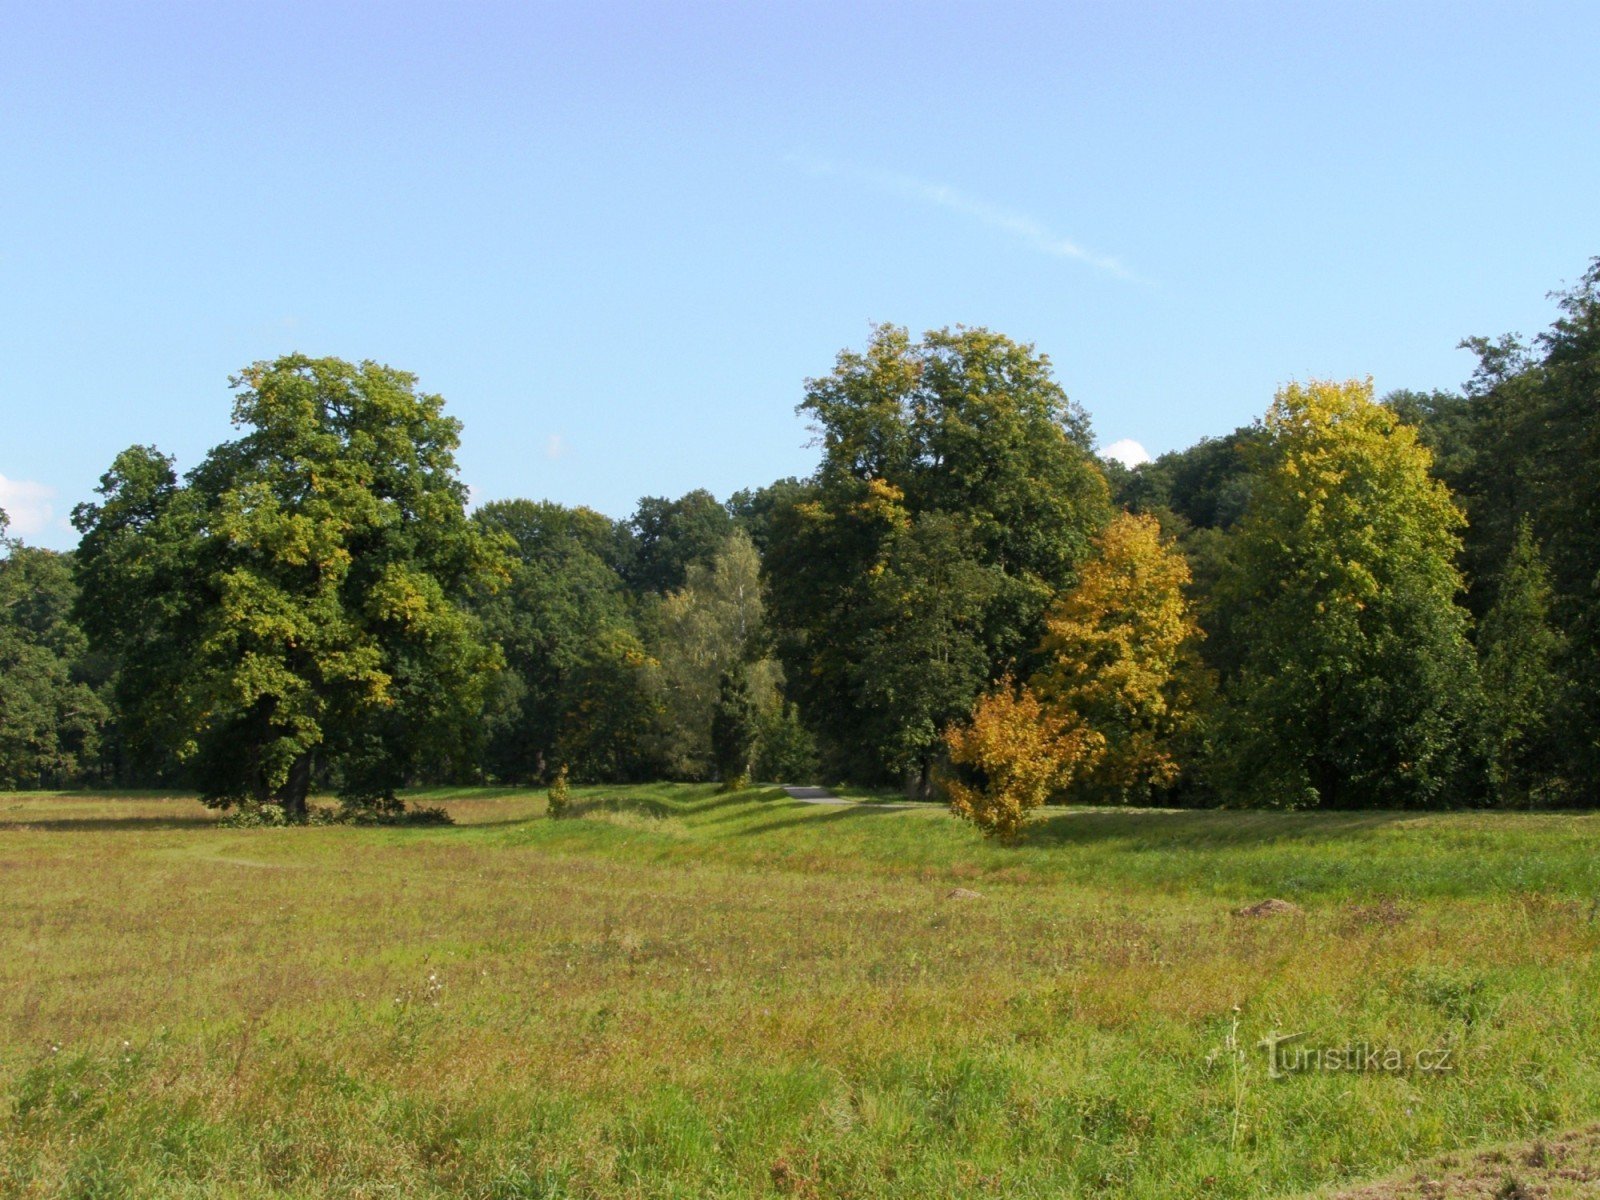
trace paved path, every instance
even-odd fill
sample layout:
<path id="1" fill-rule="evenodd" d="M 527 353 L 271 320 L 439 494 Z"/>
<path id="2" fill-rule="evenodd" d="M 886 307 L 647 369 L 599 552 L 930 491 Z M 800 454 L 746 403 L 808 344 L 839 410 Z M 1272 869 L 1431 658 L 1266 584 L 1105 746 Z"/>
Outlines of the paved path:
<path id="1" fill-rule="evenodd" d="M 837 796 L 826 788 L 813 786 L 783 785 L 783 790 L 793 799 L 802 803 L 841 806 L 852 806 L 876 809 L 924 809 L 938 806 L 933 802 L 903 801 L 865 801 L 849 799 Z"/>

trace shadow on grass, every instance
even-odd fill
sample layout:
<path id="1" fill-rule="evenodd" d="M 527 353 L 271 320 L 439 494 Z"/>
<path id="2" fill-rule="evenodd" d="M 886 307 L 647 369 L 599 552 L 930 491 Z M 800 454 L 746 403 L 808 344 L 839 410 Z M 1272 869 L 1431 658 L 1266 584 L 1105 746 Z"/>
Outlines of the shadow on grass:
<path id="1" fill-rule="evenodd" d="M 796 801 L 780 788 L 773 787 L 750 791 L 735 793 L 733 798 L 739 801 L 743 811 L 725 812 L 696 823 L 701 828 L 723 825 L 746 820 L 763 814 L 768 807 L 774 805 L 781 806 L 781 811 L 792 812 L 799 806 L 806 809 L 841 810 L 852 806 L 812 805 Z M 709 812 L 724 805 L 707 806 L 699 811 Z"/>
<path id="2" fill-rule="evenodd" d="M 846 820 L 865 816 L 876 817 L 920 811 L 912 809 L 867 805 L 826 806 L 820 805 L 805 805 L 801 812 L 753 825 L 737 831 L 737 836 L 744 837 L 758 836 L 785 829 L 803 826 L 814 829 Z"/>
<path id="3" fill-rule="evenodd" d="M 624 791 L 614 795 L 576 797 L 571 802 L 565 820 L 579 819 L 587 815 L 632 813 L 654 819 L 662 819 L 694 817 L 734 806 L 744 806 L 764 797 L 747 791 L 728 793 L 717 791 L 695 798 L 667 799 L 651 796 L 631 795 Z M 456 827 L 465 830 L 480 830 L 522 825 L 547 819 L 542 811 L 502 819 L 466 822 Z M 722 820 L 736 820 L 741 814 L 733 813 L 700 824 L 709 824 Z"/>
<path id="4" fill-rule="evenodd" d="M 490 801 L 513 799 L 529 799 L 544 795 L 545 788 L 535 785 L 477 786 L 441 786 L 434 787 L 410 788 L 399 791 L 400 798 L 408 803 L 432 803 Z"/>
<path id="5" fill-rule="evenodd" d="M 1075 809 L 1057 810 L 1031 822 L 1011 847 L 1045 849 L 1119 842 L 1127 849 L 1161 852 L 1183 849 L 1219 849 L 1286 843 L 1332 842 L 1426 814 L 1401 811 L 1305 813 L 1229 810 Z M 931 803 L 910 808 L 859 804 L 835 807 L 809 804 L 804 811 L 737 830 L 741 837 L 758 836 L 802 826 L 814 829 L 863 816 L 945 810 L 942 805 Z"/>
<path id="6" fill-rule="evenodd" d="M 62 818 L 23 820 L 0 820 L 0 832 L 26 831 L 43 832 L 61 832 L 164 831 L 219 827 L 217 817 L 197 815 L 192 817 L 171 816 Z"/>
<path id="7" fill-rule="evenodd" d="M 665 800 L 653 797 L 634 797 L 623 795 L 576 800 L 570 810 L 576 815 L 586 811 L 637 811 L 653 817 L 695 818 L 715 814 L 719 814 L 696 823 L 701 826 L 739 820 L 746 813 L 738 811 L 726 812 L 730 809 L 748 810 L 751 805 L 772 798 L 767 793 L 748 789 L 735 792 L 714 791 L 701 797 Z"/>
<path id="8" fill-rule="evenodd" d="M 1228 810 L 1114 809 L 1074 808 L 1054 811 L 1029 823 L 1014 846 L 1043 848 L 1121 841 L 1131 849 L 1164 850 L 1179 848 L 1216 849 L 1287 842 L 1320 842 L 1337 840 L 1429 814 L 1390 810 L 1337 812 L 1281 812 L 1258 810 Z"/>
<path id="9" fill-rule="evenodd" d="M 611 814 L 630 813 L 650 818 L 659 819 L 683 815 L 683 810 L 677 805 L 651 797 L 603 796 L 578 799 L 571 802 L 564 820 L 571 820 L 602 813 Z"/>

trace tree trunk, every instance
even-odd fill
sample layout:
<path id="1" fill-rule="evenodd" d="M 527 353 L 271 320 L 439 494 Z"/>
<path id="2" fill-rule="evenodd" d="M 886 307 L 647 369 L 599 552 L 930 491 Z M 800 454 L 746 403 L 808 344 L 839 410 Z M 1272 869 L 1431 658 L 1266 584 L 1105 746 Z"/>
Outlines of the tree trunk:
<path id="1" fill-rule="evenodd" d="M 296 822 L 303 821 L 307 813 L 307 802 L 312 772 L 312 755 L 304 752 L 292 764 L 287 778 L 279 790 L 277 798 L 289 820 Z"/>
<path id="2" fill-rule="evenodd" d="M 267 785 L 264 772 L 261 767 L 259 743 L 250 748 L 248 773 L 250 796 L 257 807 L 271 801 L 273 797 Z"/>
<path id="3" fill-rule="evenodd" d="M 910 800 L 926 800 L 931 798 L 932 790 L 932 759 L 924 758 L 916 771 L 907 773 L 905 789 L 905 793 Z"/>
<path id="4" fill-rule="evenodd" d="M 1322 758 L 1314 759 L 1312 772 L 1313 784 L 1319 795 L 1319 806 L 1326 809 L 1342 808 L 1342 773 L 1336 765 Z"/>

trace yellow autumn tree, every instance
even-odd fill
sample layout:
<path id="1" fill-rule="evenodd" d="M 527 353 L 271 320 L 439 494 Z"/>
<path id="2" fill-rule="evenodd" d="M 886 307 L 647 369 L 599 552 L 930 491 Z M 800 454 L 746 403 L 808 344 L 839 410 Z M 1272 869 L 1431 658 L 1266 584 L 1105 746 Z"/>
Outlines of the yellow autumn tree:
<path id="1" fill-rule="evenodd" d="M 986 834 L 1008 840 L 1015 838 L 1030 813 L 1093 761 L 1103 749 L 1105 739 L 1069 716 L 1049 711 L 1029 687 L 1018 688 L 1009 676 L 978 700 L 968 724 L 953 726 L 944 733 L 950 763 L 945 787 L 953 812 L 976 823 Z"/>
<path id="2" fill-rule="evenodd" d="M 1290 384 L 1280 390 L 1263 423 L 1264 438 L 1254 450 L 1250 509 L 1238 528 L 1232 561 L 1217 590 L 1241 654 L 1229 676 L 1219 729 L 1218 778 L 1230 794 L 1287 806 L 1403 808 L 1453 801 L 1461 770 L 1476 754 L 1478 671 L 1467 635 L 1467 612 L 1456 602 L 1465 584 L 1456 564 L 1464 520 L 1445 484 L 1433 476 L 1433 457 L 1415 430 L 1374 397 L 1371 379 Z"/>
<path id="3" fill-rule="evenodd" d="M 1194 730 L 1200 705 L 1211 684 L 1196 650 L 1202 634 L 1185 591 L 1191 574 L 1179 548 L 1163 539 L 1155 517 L 1124 513 L 1114 519 L 1098 540 L 1096 555 L 1082 569 L 1077 585 L 1059 597 L 1047 614 L 1043 647 L 1048 662 L 1030 681 L 1046 710 L 1060 719 L 1079 722 L 1104 739 L 1104 750 L 1080 775 L 1077 786 L 1083 798 L 1104 801 L 1143 801 L 1178 782 L 1183 768 L 1181 744 Z"/>

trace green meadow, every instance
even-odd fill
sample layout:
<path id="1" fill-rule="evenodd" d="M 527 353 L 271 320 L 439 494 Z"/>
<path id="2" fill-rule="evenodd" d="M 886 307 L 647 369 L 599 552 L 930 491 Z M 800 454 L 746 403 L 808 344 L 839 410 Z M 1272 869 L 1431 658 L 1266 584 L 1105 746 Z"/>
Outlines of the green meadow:
<path id="1" fill-rule="evenodd" d="M 0 1195 L 24 1197 L 895 1197 L 978 1196 L 1279 1197 L 1384 1175 L 1424 1157 L 1568 1131 L 1600 1114 L 1600 817 L 1585 814 L 1046 810 L 1015 847 L 989 843 L 939 809 L 801 806 L 771 788 L 725 794 L 708 785 L 575 788 L 570 819 L 545 820 L 542 792 L 430 790 L 407 798 L 448 808 L 454 827 L 227 829 L 190 797 L 0 794 Z M 1261 1039 L 1294 1032 L 1322 1061 L 1270 1064 Z M 1333 1051 L 1356 1045 L 1402 1056 L 1400 1068 L 1346 1069 Z M 1272 897 L 1294 908 L 1257 917 L 1240 911 Z"/>

